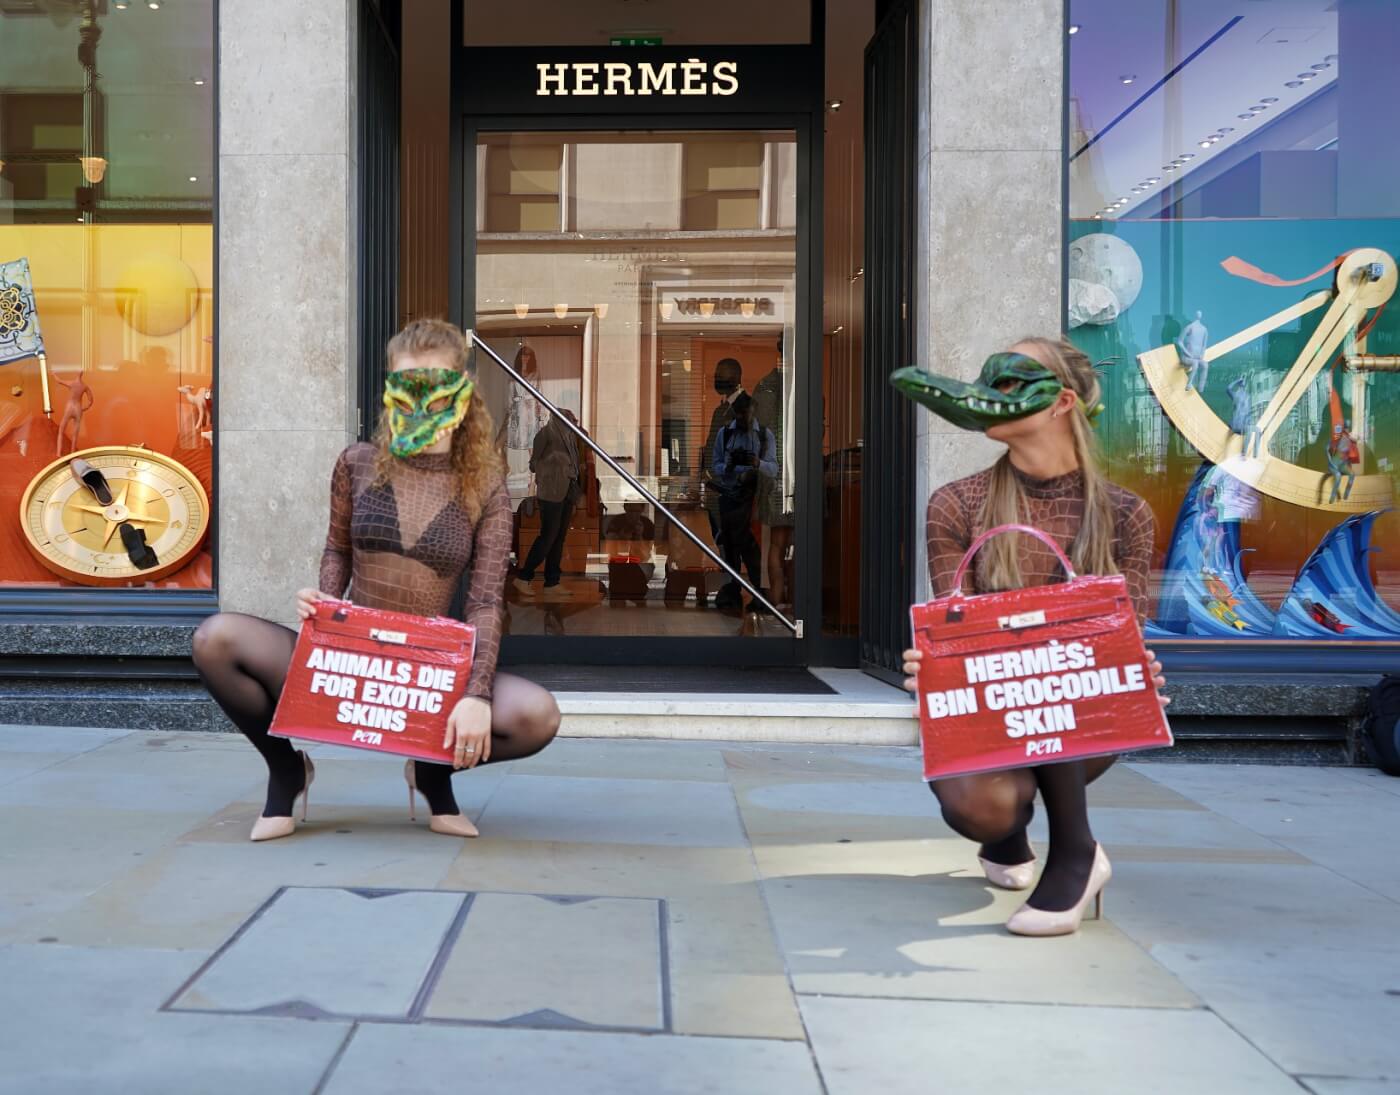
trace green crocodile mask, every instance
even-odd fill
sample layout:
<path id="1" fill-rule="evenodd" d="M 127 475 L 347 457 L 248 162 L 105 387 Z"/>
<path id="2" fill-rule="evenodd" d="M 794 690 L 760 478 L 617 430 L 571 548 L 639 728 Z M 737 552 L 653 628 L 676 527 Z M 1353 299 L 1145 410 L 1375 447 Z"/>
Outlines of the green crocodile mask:
<path id="1" fill-rule="evenodd" d="M 384 403 L 389 412 L 390 452 L 398 458 L 415 455 L 455 429 L 466 417 L 475 384 L 466 373 L 444 368 L 425 368 L 389 372 L 385 382 Z"/>
<path id="2" fill-rule="evenodd" d="M 977 380 L 969 383 L 929 373 L 915 367 L 902 368 L 891 374 L 891 382 L 898 390 L 960 428 L 979 431 L 1040 412 L 1052 406 L 1065 385 L 1052 371 L 1034 359 L 1018 353 L 1005 352 L 992 355 L 985 363 Z M 1086 411 L 1092 422 L 1102 406 Z"/>

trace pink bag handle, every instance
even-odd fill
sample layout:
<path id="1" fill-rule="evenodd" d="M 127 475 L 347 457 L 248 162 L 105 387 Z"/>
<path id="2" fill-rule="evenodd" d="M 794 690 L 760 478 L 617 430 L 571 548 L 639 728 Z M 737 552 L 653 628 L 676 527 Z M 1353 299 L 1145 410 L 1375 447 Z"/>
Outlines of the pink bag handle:
<path id="1" fill-rule="evenodd" d="M 1069 559 L 1054 539 L 1042 530 L 1024 524 L 1005 524 L 987 530 L 975 539 L 965 553 L 954 575 L 952 586 L 953 596 L 961 594 L 963 577 L 978 550 L 992 537 L 1009 532 L 1018 532 L 1036 537 L 1051 549 L 1062 565 L 1069 580 L 1073 581 L 1077 576 Z"/>

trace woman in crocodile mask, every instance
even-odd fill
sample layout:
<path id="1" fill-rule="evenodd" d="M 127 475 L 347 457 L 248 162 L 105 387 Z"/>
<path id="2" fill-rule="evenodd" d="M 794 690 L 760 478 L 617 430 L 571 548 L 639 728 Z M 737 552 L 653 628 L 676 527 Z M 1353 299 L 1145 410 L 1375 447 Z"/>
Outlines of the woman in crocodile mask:
<path id="1" fill-rule="evenodd" d="M 907 368 L 895 374 L 895 386 L 956 425 L 981 432 L 1008 448 L 991 467 L 935 490 L 928 504 L 926 529 L 931 585 L 936 596 L 948 596 L 957 566 L 975 537 L 987 529 L 1009 523 L 1029 524 L 1051 534 L 1068 554 L 1079 574 L 1123 574 L 1140 621 L 1148 615 L 1150 567 L 1154 541 L 1154 515 L 1143 499 L 1105 480 L 1097 465 L 1092 424 L 1101 410 L 1099 381 L 1091 362 L 1066 340 L 1027 338 L 988 360 L 977 382 L 969 384 Z M 989 881 L 1002 888 L 1034 891 L 1007 924 L 1010 931 L 1027 936 L 1073 933 L 1112 873 L 1108 858 L 1092 836 L 1084 788 L 1112 765 L 1113 757 L 942 779 L 930 785 L 951 828 L 980 844 L 979 860 Z M 1056 556 L 1035 538 L 1010 534 L 992 539 L 977 555 L 966 592 L 979 593 L 1052 583 L 1063 578 Z M 1038 791 L 1047 815 L 1050 851 L 1037 883 L 1035 856 L 1027 835 Z M 904 654 L 907 689 L 914 691 L 921 658 L 918 649 Z M 1155 657 L 1151 664 L 1157 689 L 1166 685 Z"/>
<path id="2" fill-rule="evenodd" d="M 308 619 L 318 599 L 348 595 L 356 604 L 432 617 L 448 614 L 460 586 L 465 595 L 462 617 L 476 629 L 476 648 L 466 693 L 449 714 L 444 745 L 454 748 L 454 765 L 410 761 L 404 766 L 411 797 L 421 793 L 429 804 L 431 830 L 449 835 L 474 837 L 478 831 L 459 810 L 449 781 L 454 770 L 532 755 L 551 742 L 560 720 L 553 696 L 536 684 L 495 671 L 503 620 L 504 588 L 512 538 L 512 516 L 503 463 L 485 401 L 473 397 L 472 345 L 460 329 L 441 320 L 414 320 L 389 342 L 384 415 L 375 442 L 354 444 L 340 454 L 331 477 L 331 516 L 317 587 L 297 593 L 297 615 Z M 294 831 L 293 808 L 315 776 L 308 756 L 268 731 L 296 640 L 293 630 L 250 616 L 224 612 L 205 621 L 194 635 L 194 661 L 212 696 L 263 756 L 270 770 L 265 807 L 252 832 L 253 841 L 285 836 Z"/>

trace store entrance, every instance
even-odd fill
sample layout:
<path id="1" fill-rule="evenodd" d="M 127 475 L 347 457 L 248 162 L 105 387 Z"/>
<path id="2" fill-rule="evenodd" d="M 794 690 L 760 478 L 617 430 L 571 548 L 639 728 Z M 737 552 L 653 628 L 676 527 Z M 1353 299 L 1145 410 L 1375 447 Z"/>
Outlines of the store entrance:
<path id="1" fill-rule="evenodd" d="M 801 643 L 677 525 L 711 548 L 789 618 L 799 618 L 813 594 L 805 561 L 804 464 L 807 316 L 797 201 L 804 171 L 797 128 L 703 127 L 551 131 L 493 128 L 480 119 L 470 127 L 474 162 L 468 204 L 476 223 L 463 274 L 479 336 L 659 501 L 656 506 L 577 441 L 524 387 L 482 354 L 479 389 L 495 420 L 508 463 L 515 543 L 508 597 L 508 646 L 519 656 L 599 660 L 644 644 L 648 660 L 789 663 L 801 659 Z"/>

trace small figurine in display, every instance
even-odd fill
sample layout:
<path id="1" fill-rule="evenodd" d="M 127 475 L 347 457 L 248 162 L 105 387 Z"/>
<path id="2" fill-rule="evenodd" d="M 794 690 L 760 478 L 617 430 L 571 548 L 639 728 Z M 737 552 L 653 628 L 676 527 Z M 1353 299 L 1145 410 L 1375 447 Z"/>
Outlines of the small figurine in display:
<path id="1" fill-rule="evenodd" d="M 1312 620 L 1324 627 L 1338 634 L 1344 633 L 1350 625 L 1345 624 L 1329 609 L 1320 603 L 1305 599 L 1302 605 Z"/>
<path id="2" fill-rule="evenodd" d="M 1348 500 L 1355 481 L 1354 465 L 1359 462 L 1359 451 L 1350 432 L 1350 422 L 1334 424 L 1332 438 L 1329 444 L 1327 458 L 1329 475 L 1333 481 L 1329 504 L 1337 502 L 1339 498 Z M 1345 475 L 1347 480 L 1346 489 L 1342 491 L 1342 480 Z"/>
<path id="3" fill-rule="evenodd" d="M 1253 410 L 1248 391 L 1248 378 L 1242 375 L 1231 380 L 1226 388 L 1232 402 L 1232 412 L 1230 422 L 1230 428 L 1232 432 L 1243 437 L 1249 434 L 1253 425 Z"/>
<path id="4" fill-rule="evenodd" d="M 95 398 L 90 387 L 83 380 L 82 370 L 71 383 L 63 381 L 54 373 L 53 378 L 56 383 L 68 389 L 69 395 L 67 403 L 58 425 L 55 456 L 64 456 L 65 431 L 69 423 L 73 425 L 69 453 L 78 449 L 78 439 L 84 413 L 92 407 Z"/>
<path id="5" fill-rule="evenodd" d="M 185 405 L 181 408 L 179 416 L 179 426 L 182 444 L 195 445 L 194 441 L 185 438 L 199 437 L 207 442 L 210 438 L 212 390 L 208 387 L 201 387 L 197 389 L 190 385 L 180 385 L 177 390 L 181 395 Z"/>
<path id="6" fill-rule="evenodd" d="M 1208 380 L 1209 364 L 1204 355 L 1208 342 L 1208 330 L 1202 322 L 1202 313 L 1197 311 L 1193 320 L 1182 330 L 1175 343 L 1182 366 L 1189 370 L 1186 391 L 1196 390 L 1203 394 Z"/>
<path id="7" fill-rule="evenodd" d="M 1224 601 L 1207 596 L 1202 598 L 1202 601 L 1211 615 L 1220 622 L 1239 631 L 1245 630 L 1248 626 L 1246 622 L 1235 613 L 1232 607 Z"/>

